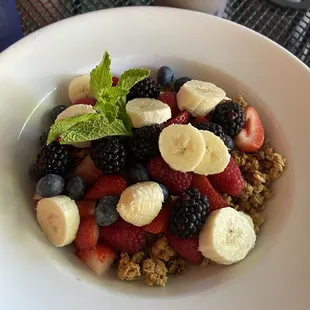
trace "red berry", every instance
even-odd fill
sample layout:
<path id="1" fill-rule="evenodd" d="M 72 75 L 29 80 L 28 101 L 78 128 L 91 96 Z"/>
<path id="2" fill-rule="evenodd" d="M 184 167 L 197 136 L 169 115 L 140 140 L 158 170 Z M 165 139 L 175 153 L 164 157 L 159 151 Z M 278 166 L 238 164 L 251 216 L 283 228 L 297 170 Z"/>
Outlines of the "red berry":
<path id="1" fill-rule="evenodd" d="M 112 77 L 112 87 L 116 86 L 118 84 L 119 78 L 115 77 Z"/>
<path id="2" fill-rule="evenodd" d="M 115 258 L 115 252 L 107 246 L 102 244 L 98 244 L 96 247 L 90 250 L 83 251 L 81 250 L 77 250 L 75 254 L 75 255 L 89 266 L 94 272 L 100 276 L 101 276 L 109 269 L 113 262 Z"/>
<path id="3" fill-rule="evenodd" d="M 209 181 L 206 176 L 194 174 L 193 179 L 191 185 L 192 188 L 196 188 L 202 195 L 206 195 L 209 201 L 210 206 L 209 211 L 209 213 L 221 208 L 228 207 L 228 203 L 227 202 L 213 187 Z"/>
<path id="4" fill-rule="evenodd" d="M 158 98 L 158 100 L 162 101 L 162 102 L 167 104 L 170 107 L 172 116 L 173 117 L 180 113 L 180 111 L 177 104 L 176 93 L 171 91 L 169 91 L 167 92 L 161 93 Z"/>
<path id="5" fill-rule="evenodd" d="M 73 103 L 76 104 L 84 104 L 94 106 L 96 104 L 97 100 L 98 99 L 92 98 L 84 98 L 80 99 Z"/>
<path id="6" fill-rule="evenodd" d="M 203 116 L 199 116 L 195 118 L 192 123 L 207 122 L 209 122 L 209 120 Z"/>
<path id="7" fill-rule="evenodd" d="M 97 168 L 96 167 L 94 162 L 88 154 L 83 160 L 77 167 L 74 173 L 74 175 L 82 177 L 86 183 L 86 184 L 91 186 L 103 175 L 102 171 Z"/>
<path id="8" fill-rule="evenodd" d="M 190 113 L 186 111 L 183 111 L 178 114 L 178 115 L 164 123 L 165 127 L 166 127 L 173 124 L 188 124 L 190 121 L 191 117 Z"/>
<path id="9" fill-rule="evenodd" d="M 245 111 L 245 123 L 242 130 L 239 133 L 234 139 L 235 144 L 238 149 L 246 153 L 255 152 L 260 149 L 264 142 L 264 129 L 262 123 L 256 110 L 252 107 L 247 107 Z"/>
<path id="10" fill-rule="evenodd" d="M 148 172 L 154 180 L 165 185 L 169 192 L 177 194 L 182 192 L 189 188 L 192 180 L 192 173 L 190 172 L 185 173 L 173 170 L 161 157 L 155 157 L 150 160 L 147 165 Z"/>
<path id="11" fill-rule="evenodd" d="M 81 221 L 79 227 L 74 243 L 77 248 L 81 250 L 89 250 L 96 246 L 99 236 L 99 226 L 97 225 L 93 216 L 89 216 L 81 219 Z"/>
<path id="12" fill-rule="evenodd" d="M 126 189 L 126 183 L 124 179 L 120 176 L 118 175 L 103 175 L 88 192 L 85 198 L 85 200 L 96 200 L 101 198 L 105 196 L 120 196 L 122 192 Z"/>
<path id="13" fill-rule="evenodd" d="M 116 249 L 123 253 L 135 253 L 139 251 L 144 247 L 145 243 L 145 237 L 142 228 L 134 226 L 126 222 L 119 218 L 115 223 L 109 226 L 105 226 L 100 228 L 100 238 L 103 242 L 108 243 L 111 247 Z"/>
<path id="14" fill-rule="evenodd" d="M 241 172 L 238 166 L 232 157 L 231 156 L 230 162 L 222 173 L 213 175 L 209 175 L 208 177 L 212 185 L 221 193 L 226 193 L 229 195 L 234 196 L 238 196 L 243 188 L 244 186 L 244 180 L 241 174 Z"/>
<path id="15" fill-rule="evenodd" d="M 161 232 L 166 232 L 168 229 L 170 217 L 172 210 L 172 204 L 165 204 L 162 209 L 155 219 L 149 224 L 143 227 L 143 230 L 154 234 L 157 234 Z"/>
<path id="16" fill-rule="evenodd" d="M 181 256 L 187 260 L 191 263 L 196 264 L 200 264 L 202 260 L 202 255 L 200 251 L 198 250 L 199 244 L 199 242 L 198 237 L 193 237 L 185 239 L 180 239 L 172 234 L 170 231 L 168 234 L 168 241 L 171 247 Z"/>
<path id="17" fill-rule="evenodd" d="M 78 208 L 80 217 L 89 216 L 95 215 L 94 214 L 95 207 L 96 205 L 96 201 L 76 201 L 76 204 Z"/>

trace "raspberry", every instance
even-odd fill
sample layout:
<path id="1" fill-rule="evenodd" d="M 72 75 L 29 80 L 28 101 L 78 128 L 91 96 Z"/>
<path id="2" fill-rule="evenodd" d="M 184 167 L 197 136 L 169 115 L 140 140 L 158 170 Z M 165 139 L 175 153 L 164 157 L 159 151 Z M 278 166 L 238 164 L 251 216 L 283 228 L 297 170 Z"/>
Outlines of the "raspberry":
<path id="1" fill-rule="evenodd" d="M 182 111 L 176 116 L 172 118 L 166 122 L 164 123 L 165 127 L 166 127 L 173 124 L 188 124 L 190 121 L 191 116 L 190 116 L 189 112 L 185 111 Z"/>
<path id="2" fill-rule="evenodd" d="M 232 157 L 231 156 L 230 162 L 222 173 L 208 176 L 209 179 L 211 183 L 218 191 L 222 193 L 226 193 L 229 195 L 234 196 L 238 196 L 242 190 L 244 186 L 244 180 L 241 174 L 241 172 L 238 166 Z"/>
<path id="3" fill-rule="evenodd" d="M 192 180 L 192 173 L 189 172 L 185 173 L 173 170 L 169 166 L 161 157 L 155 157 L 148 162 L 147 167 L 149 173 L 154 180 L 165 185 L 171 193 L 175 193 L 175 194 L 184 192 L 185 190 L 189 188 Z"/>
<path id="4" fill-rule="evenodd" d="M 119 218 L 115 223 L 109 226 L 101 227 L 100 230 L 100 241 L 106 242 L 113 248 L 123 253 L 135 253 L 139 251 L 144 247 L 145 243 L 145 238 L 143 230 L 140 228 L 132 225 Z"/>
<path id="5" fill-rule="evenodd" d="M 116 86 L 118 84 L 119 78 L 117 77 L 112 77 L 112 87 Z"/>
<path id="6" fill-rule="evenodd" d="M 159 95 L 158 100 L 162 101 L 162 102 L 167 104 L 170 107 L 172 116 L 173 117 L 180 113 L 180 111 L 177 104 L 176 93 L 171 91 L 167 91 L 169 92 L 165 92 Z"/>

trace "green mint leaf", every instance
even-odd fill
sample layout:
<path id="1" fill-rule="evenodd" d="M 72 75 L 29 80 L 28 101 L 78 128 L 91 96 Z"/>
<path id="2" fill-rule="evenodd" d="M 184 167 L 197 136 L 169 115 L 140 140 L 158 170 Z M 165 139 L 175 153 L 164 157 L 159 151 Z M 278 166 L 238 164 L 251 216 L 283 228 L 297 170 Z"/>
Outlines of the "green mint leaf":
<path id="1" fill-rule="evenodd" d="M 149 76 L 150 72 L 150 70 L 144 69 L 130 69 L 126 71 L 121 75 L 121 76 L 116 87 L 114 88 L 119 88 L 125 91 L 129 92 L 130 88 L 134 86 L 135 84 Z M 125 96 L 127 94 L 126 92 Z"/>
<path id="2" fill-rule="evenodd" d="M 47 144 L 51 143 L 53 141 L 68 130 L 73 126 L 79 123 L 83 123 L 88 122 L 95 118 L 97 114 L 93 113 L 88 113 L 90 114 L 85 114 L 71 117 L 66 119 L 56 121 L 51 127 L 48 135 Z"/>
<path id="3" fill-rule="evenodd" d="M 91 71 L 90 76 L 91 76 L 90 83 L 91 88 L 92 92 L 96 99 L 99 99 L 101 96 L 101 92 L 106 88 L 111 88 L 112 82 L 112 76 L 110 72 L 111 60 L 109 55 L 107 51 L 106 51 L 101 62 L 96 68 Z"/>
<path id="4" fill-rule="evenodd" d="M 70 144 L 80 142 L 90 141 L 95 140 L 102 138 L 106 136 L 111 136 L 130 135 L 130 133 L 121 120 L 115 119 L 111 124 L 108 120 L 104 115 L 98 114 L 98 116 L 90 122 L 84 123 L 79 123 L 75 125 L 66 131 L 62 136 L 60 143 L 65 144 Z"/>
<path id="5" fill-rule="evenodd" d="M 113 122 L 117 117 L 119 111 L 119 107 L 115 104 L 115 100 L 113 98 L 109 98 L 105 99 L 101 98 L 97 101 L 95 108 L 97 111 L 98 112 L 106 116 L 106 118 L 110 121 L 108 122 Z"/>
<path id="6" fill-rule="evenodd" d="M 129 116 L 126 111 L 126 105 L 127 101 L 126 100 L 126 96 L 122 97 L 116 102 L 116 104 L 119 108 L 118 115 L 118 119 L 122 120 L 124 124 L 128 130 L 130 133 L 131 131 L 132 125 L 131 120 Z"/>

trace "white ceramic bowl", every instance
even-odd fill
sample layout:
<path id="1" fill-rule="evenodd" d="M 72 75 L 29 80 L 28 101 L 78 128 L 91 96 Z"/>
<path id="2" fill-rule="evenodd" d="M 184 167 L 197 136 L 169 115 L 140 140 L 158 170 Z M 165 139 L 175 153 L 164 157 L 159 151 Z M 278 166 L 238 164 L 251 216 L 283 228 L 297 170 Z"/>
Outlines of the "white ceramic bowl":
<path id="1" fill-rule="evenodd" d="M 181 310 L 196 309 L 222 310 L 226 309 L 253 310 L 270 309 L 274 310 L 309 309 L 310 267 L 310 243 L 309 154 L 310 74 L 309 69 L 293 56 L 273 42 L 243 27 L 218 18 L 184 10 L 154 8 L 127 8 L 91 13 L 54 24 L 27 37 L 0 55 L 0 139 L 1 143 L 0 178 L 0 241 L 1 249 L 0 262 L 1 304 L 6 310 L 29 309 L 89 309 L 93 307 L 105 309 L 177 309 Z M 267 133 L 277 150 L 288 158 L 287 170 L 276 186 L 276 196 L 268 205 L 267 219 L 255 249 L 245 261 L 230 267 L 195 268 L 183 276 L 170 280 L 166 288 L 156 289 L 137 283 L 120 282 L 113 274 L 101 279 L 96 276 L 74 256 L 72 248 L 58 249 L 50 245 L 41 234 L 35 219 L 31 198 L 34 187 L 28 177 L 28 166 L 37 149 L 39 135 L 48 124 L 48 111 L 54 105 L 68 102 L 66 87 L 71 77 L 79 73 L 86 72 L 99 62 L 106 48 L 112 56 L 112 69 L 117 74 L 128 68 L 144 66 L 155 69 L 164 64 L 174 67 L 177 76 L 186 75 L 213 82 L 226 90 L 230 96 L 242 94 L 250 104 L 256 107 L 262 117 Z"/>

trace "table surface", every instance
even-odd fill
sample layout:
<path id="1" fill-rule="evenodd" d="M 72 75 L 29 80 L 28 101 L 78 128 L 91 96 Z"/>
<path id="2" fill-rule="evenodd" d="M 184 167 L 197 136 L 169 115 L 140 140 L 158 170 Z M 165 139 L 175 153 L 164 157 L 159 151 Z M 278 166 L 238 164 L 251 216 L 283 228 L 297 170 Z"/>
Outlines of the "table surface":
<path id="1" fill-rule="evenodd" d="M 301 1 L 306 8 L 298 9 L 291 7 L 284 7 L 276 3 L 287 2 L 282 0 L 229 0 L 223 17 L 243 25 L 256 31 L 268 37 L 277 42 L 295 55 L 310 67 L 310 0 L 305 0 Z M 49 24 L 68 17 L 87 12 L 112 7 L 134 5 L 152 5 L 154 0 L 16 0 L 17 8 L 21 17 L 23 33 L 26 35 Z"/>

